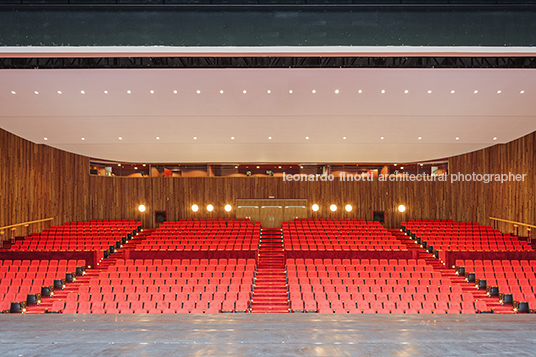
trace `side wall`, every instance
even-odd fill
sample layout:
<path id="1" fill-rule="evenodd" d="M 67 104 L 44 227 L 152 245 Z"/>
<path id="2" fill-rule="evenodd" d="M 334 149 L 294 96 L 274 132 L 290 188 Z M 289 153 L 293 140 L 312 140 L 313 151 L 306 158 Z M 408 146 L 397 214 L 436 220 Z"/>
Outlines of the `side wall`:
<path id="1" fill-rule="evenodd" d="M 42 145 L 36 145 L 0 129 L 0 191 L 1 195 L 0 226 L 55 216 L 54 224 L 61 224 L 67 221 L 86 221 L 93 218 L 134 218 L 143 222 L 145 227 L 154 227 L 154 210 L 166 210 L 170 221 L 181 218 L 234 217 L 234 211 L 227 213 L 222 209 L 226 203 L 235 204 L 235 200 L 241 198 L 261 199 L 271 196 L 282 199 L 307 198 L 310 204 L 318 203 L 321 208 L 319 212 L 309 211 L 309 217 L 362 218 L 372 221 L 372 210 L 385 211 L 386 227 L 397 227 L 401 221 L 411 218 L 448 218 L 458 221 L 477 221 L 483 224 L 491 224 L 487 217 L 492 216 L 534 224 L 536 220 L 536 206 L 533 200 L 536 190 L 536 132 L 515 141 L 451 158 L 450 173 L 502 173 L 527 174 L 524 182 L 489 183 L 477 182 L 343 182 L 336 179 L 331 182 L 285 182 L 281 177 L 263 177 L 133 178 L 88 176 L 88 158 L 64 152 Z M 148 209 L 144 214 L 137 211 L 138 204 L 145 204 Z M 400 214 L 395 208 L 400 204 L 406 205 L 407 211 Z M 348 213 L 343 210 L 345 204 L 353 204 L 354 210 Z M 210 214 L 203 208 L 210 203 L 216 207 Z M 193 213 L 190 208 L 193 203 L 200 206 L 199 212 Z M 334 202 L 340 209 L 334 213 L 328 208 Z"/>

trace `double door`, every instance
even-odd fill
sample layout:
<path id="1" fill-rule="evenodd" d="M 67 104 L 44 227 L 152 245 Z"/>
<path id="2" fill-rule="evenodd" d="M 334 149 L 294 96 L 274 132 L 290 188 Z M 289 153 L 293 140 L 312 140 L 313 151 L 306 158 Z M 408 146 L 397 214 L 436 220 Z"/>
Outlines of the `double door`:
<path id="1" fill-rule="evenodd" d="M 307 218 L 307 199 L 302 199 L 238 199 L 236 205 L 237 205 L 236 218 L 248 218 L 254 221 L 260 221 L 263 228 L 280 228 L 283 221 L 289 221 L 296 218 Z"/>

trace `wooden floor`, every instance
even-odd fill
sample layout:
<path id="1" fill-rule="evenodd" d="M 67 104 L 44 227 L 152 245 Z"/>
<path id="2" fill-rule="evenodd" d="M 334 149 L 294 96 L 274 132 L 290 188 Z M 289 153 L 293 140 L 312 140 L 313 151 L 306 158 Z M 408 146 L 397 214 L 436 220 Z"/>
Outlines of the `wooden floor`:
<path id="1" fill-rule="evenodd" d="M 0 314 L 0 356 L 177 356 L 402 356 L 534 356 L 536 352 L 536 315 L 385 315 L 305 314 L 254 314 L 96 315 L 18 315 Z"/>

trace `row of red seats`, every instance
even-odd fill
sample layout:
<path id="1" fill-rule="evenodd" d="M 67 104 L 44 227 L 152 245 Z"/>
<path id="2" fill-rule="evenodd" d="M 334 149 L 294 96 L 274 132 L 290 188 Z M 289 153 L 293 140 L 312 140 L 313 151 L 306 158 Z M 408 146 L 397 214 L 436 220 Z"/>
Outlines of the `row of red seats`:
<path id="1" fill-rule="evenodd" d="M 121 303 L 109 302 L 68 302 L 64 304 L 61 302 L 55 302 L 49 311 L 57 311 L 66 314 L 73 314 L 77 313 L 84 314 L 144 314 L 148 313 L 153 314 L 159 314 L 163 313 L 167 314 L 184 313 L 218 313 L 222 312 L 235 313 L 244 313 L 249 311 L 249 303 L 246 301 L 235 301 L 213 302 L 206 301 L 192 302 L 185 302 L 175 301 L 171 302 L 163 301 L 157 303 L 137 301 L 129 303 L 125 302 Z"/>
<path id="2" fill-rule="evenodd" d="M 126 286 L 130 285 L 134 286 L 141 285 L 157 285 L 164 284 L 168 286 L 192 286 L 196 285 L 205 286 L 215 286 L 219 284 L 226 284 L 227 279 L 230 279 L 231 283 L 235 282 L 237 283 L 248 284 L 253 282 L 254 277 L 236 277 L 230 278 L 190 278 L 192 279 L 184 278 L 161 278 L 139 279 L 141 278 L 133 279 L 105 279 L 107 278 L 99 279 L 92 279 L 91 283 L 97 283 L 102 286 L 107 285 L 113 285 L 111 286 L 119 285 Z"/>
<path id="3" fill-rule="evenodd" d="M 364 271 L 358 272 L 335 271 L 327 272 L 320 277 L 319 272 L 311 271 L 307 272 L 303 271 L 288 271 L 287 275 L 289 279 L 294 277 L 301 278 L 316 278 L 320 279 L 324 278 L 361 279 L 401 279 L 405 280 L 412 279 L 428 279 L 441 278 L 441 273 L 437 272 L 362 272 Z"/>
<path id="4" fill-rule="evenodd" d="M 129 266 L 137 266 L 139 270 L 143 266 L 149 266 L 153 265 L 157 266 L 162 265 L 167 266 L 171 271 L 173 267 L 169 267 L 170 265 L 174 266 L 185 265 L 185 266 L 192 265 L 196 266 L 219 265 L 255 265 L 255 259 L 247 259 L 241 258 L 237 259 L 233 258 L 227 259 L 223 258 L 221 259 L 153 259 L 117 259 L 114 265 L 120 266 L 124 265 Z"/>
<path id="5" fill-rule="evenodd" d="M 286 260 L 287 265 L 333 265 L 343 265 L 345 266 L 352 265 L 356 266 L 361 265 L 381 266 L 394 265 L 417 265 L 426 266 L 426 261 L 423 259 L 407 259 L 409 260 L 403 259 L 332 259 L 328 258 L 324 259 L 316 258 L 301 258 L 293 259 L 291 258 Z"/>
<path id="6" fill-rule="evenodd" d="M 76 266 L 85 267 L 85 260 L 4 260 L 0 260 L 0 266 L 5 267 L 26 267 L 35 266 L 39 267 L 48 266 Z M 22 271 L 22 268 L 19 268 L 19 271 Z"/>
<path id="7" fill-rule="evenodd" d="M 529 266 L 536 267 L 536 260 L 456 260 L 456 266 L 462 266 L 466 267 L 475 266 L 475 267 L 480 266 L 506 267 L 513 266 L 511 267 L 522 266 Z"/>
<path id="8" fill-rule="evenodd" d="M 433 272 L 433 266 L 413 265 L 380 265 L 376 266 L 370 265 L 302 265 L 293 265 L 287 264 L 287 271 L 324 272 L 328 272 L 332 271 L 337 272 L 379 272 L 377 273 L 388 272 Z"/>
<path id="9" fill-rule="evenodd" d="M 315 292 L 302 292 L 297 289 L 291 289 L 293 290 L 290 294 L 294 293 L 299 294 L 307 294 L 311 293 L 316 294 L 338 294 L 341 296 L 349 296 L 353 293 L 359 294 L 370 293 L 378 294 L 381 293 L 398 295 L 405 294 L 455 294 L 459 295 L 464 294 L 472 294 L 470 293 L 464 293 L 460 285 L 417 285 L 419 286 L 411 285 L 404 286 L 402 285 L 351 285 L 335 284 L 325 281 L 323 283 L 324 289 L 317 288 Z M 318 286 L 319 284 L 306 283 L 292 284 L 289 285 L 296 285 L 305 286 L 309 285 L 314 286 L 314 285 Z"/>

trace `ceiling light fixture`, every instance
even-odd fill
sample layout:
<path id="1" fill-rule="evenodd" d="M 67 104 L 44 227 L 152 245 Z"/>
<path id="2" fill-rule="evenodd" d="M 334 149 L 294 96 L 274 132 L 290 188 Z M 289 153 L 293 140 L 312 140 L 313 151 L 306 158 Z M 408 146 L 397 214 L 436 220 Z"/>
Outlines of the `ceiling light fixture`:
<path id="1" fill-rule="evenodd" d="M 526 91 L 522 90 L 521 89 L 520 94 L 524 94 L 525 92 Z"/>
<path id="2" fill-rule="evenodd" d="M 361 94 L 362 92 L 362 90 L 357 90 L 359 91 L 357 92 Z"/>
<path id="3" fill-rule="evenodd" d="M 422 138 L 423 137 L 418 137 L 418 140 L 421 140 Z"/>
<path id="4" fill-rule="evenodd" d="M 35 94 L 39 94 L 39 92 L 38 91 L 34 91 Z"/>
<path id="5" fill-rule="evenodd" d="M 315 92 L 316 94 L 316 90 L 312 90 L 313 95 Z"/>
<path id="6" fill-rule="evenodd" d="M 459 140 L 459 137 L 456 137 L 455 140 Z"/>
<path id="7" fill-rule="evenodd" d="M 428 92 L 426 93 L 431 94 L 432 92 L 432 90 L 428 90 Z"/>
<path id="8" fill-rule="evenodd" d="M 160 137 L 156 137 L 156 140 L 160 140 Z"/>
<path id="9" fill-rule="evenodd" d="M 174 90 L 173 93 L 176 94 L 179 92 L 176 90 Z"/>
<path id="10" fill-rule="evenodd" d="M 267 138 L 270 140 L 273 138 L 271 136 Z"/>
<path id="11" fill-rule="evenodd" d="M 62 91 L 57 91 L 57 93 L 61 95 L 62 93 Z"/>
<path id="12" fill-rule="evenodd" d="M 381 90 L 382 95 L 384 92 L 385 94 L 385 90 Z"/>
<path id="13" fill-rule="evenodd" d="M 194 140 L 197 140 L 197 137 L 193 137 Z"/>
<path id="14" fill-rule="evenodd" d="M 85 138 L 82 137 L 81 140 L 84 141 L 85 141 Z"/>
<path id="15" fill-rule="evenodd" d="M 120 140 L 123 140 L 123 138 L 121 137 L 117 138 Z"/>
<path id="16" fill-rule="evenodd" d="M 104 90 L 104 94 L 108 94 L 108 91 L 106 90 Z"/>
<path id="17" fill-rule="evenodd" d="M 131 90 L 127 90 L 127 94 L 131 94 Z"/>
<path id="18" fill-rule="evenodd" d="M 154 90 L 150 90 L 150 93 L 153 94 L 154 94 Z"/>
<path id="19" fill-rule="evenodd" d="M 383 135 L 380 139 L 383 140 L 384 140 L 384 139 Z"/>
<path id="20" fill-rule="evenodd" d="M 346 140 L 346 137 L 343 137 L 343 140 Z"/>
<path id="21" fill-rule="evenodd" d="M 235 138 L 236 137 L 231 137 L 231 140 L 234 140 Z"/>
<path id="22" fill-rule="evenodd" d="M 81 94 L 85 94 L 85 91 L 83 90 L 81 90 Z"/>
<path id="23" fill-rule="evenodd" d="M 44 137 L 44 140 L 47 141 L 49 139 L 46 137 Z"/>
<path id="24" fill-rule="evenodd" d="M 497 140 L 497 137 L 494 137 L 493 140 Z"/>
<path id="25" fill-rule="evenodd" d="M 474 93 L 477 94 L 478 92 L 478 90 L 474 90 Z"/>
<path id="26" fill-rule="evenodd" d="M 339 89 L 335 90 L 335 94 L 339 94 L 339 90 L 337 90 Z"/>
<path id="27" fill-rule="evenodd" d="M 498 94 L 502 93 L 502 91 L 500 90 L 498 90 L 497 93 Z"/>
<path id="28" fill-rule="evenodd" d="M 451 94 L 454 94 L 455 92 L 455 90 L 451 90 Z"/>
<path id="29" fill-rule="evenodd" d="M 307 137 L 305 137 L 306 140 L 310 140 L 309 139 L 308 135 Z"/>
<path id="30" fill-rule="evenodd" d="M 196 91 L 198 95 L 199 94 L 202 92 L 199 90 Z"/>
<path id="31" fill-rule="evenodd" d="M 405 90 L 404 93 L 407 93 L 405 94 L 409 93 L 409 90 Z"/>
<path id="32" fill-rule="evenodd" d="M 293 92 L 293 90 L 289 90 L 289 93 L 292 94 Z"/>
<path id="33" fill-rule="evenodd" d="M 248 92 L 245 90 L 243 90 L 243 94 L 246 94 Z"/>
<path id="34" fill-rule="evenodd" d="M 223 94 L 225 92 L 222 90 L 220 90 L 220 94 Z"/>
<path id="35" fill-rule="evenodd" d="M 271 90 L 267 90 L 267 93 L 270 94 L 271 92 Z"/>

